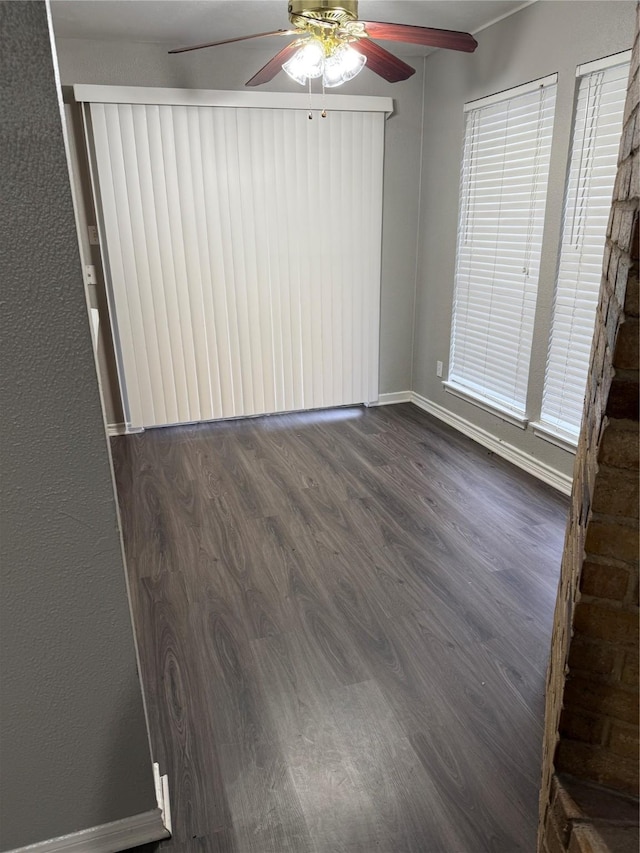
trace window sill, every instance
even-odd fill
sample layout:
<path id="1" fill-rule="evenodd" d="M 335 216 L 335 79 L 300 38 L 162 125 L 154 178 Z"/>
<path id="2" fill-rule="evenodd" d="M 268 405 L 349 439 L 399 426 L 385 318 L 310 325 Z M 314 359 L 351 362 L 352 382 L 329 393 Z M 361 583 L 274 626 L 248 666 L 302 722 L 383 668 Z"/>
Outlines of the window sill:
<path id="1" fill-rule="evenodd" d="M 523 430 L 527 428 L 528 419 L 500 406 L 498 403 L 491 402 L 456 384 L 450 381 L 446 381 L 442 383 L 447 392 L 468 402 L 498 417 L 503 420 L 516 426 Z"/>
<path id="2" fill-rule="evenodd" d="M 575 454 L 577 449 L 578 439 L 565 431 L 557 429 L 550 425 L 538 421 L 531 423 L 531 428 L 536 436 L 569 452 Z"/>

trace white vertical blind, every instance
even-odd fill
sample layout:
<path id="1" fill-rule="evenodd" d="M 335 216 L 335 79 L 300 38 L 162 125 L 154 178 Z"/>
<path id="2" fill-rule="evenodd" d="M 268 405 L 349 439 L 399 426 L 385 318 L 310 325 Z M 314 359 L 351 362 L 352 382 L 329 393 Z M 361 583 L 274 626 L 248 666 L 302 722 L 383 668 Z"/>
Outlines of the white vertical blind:
<path id="1" fill-rule="evenodd" d="M 471 105 L 467 110 L 461 180 L 461 191 L 449 379 L 446 384 L 449 389 L 479 400 L 524 422 L 531 346 L 538 281 L 556 92 L 554 76 Z"/>
<path id="2" fill-rule="evenodd" d="M 561 437 L 576 441 L 579 433 L 602 271 L 602 263 L 619 147 L 629 66 L 628 58 L 622 61 L 612 58 L 610 67 L 601 67 L 580 77 L 573 134 L 570 165 L 565 201 L 564 221 L 540 422 Z"/>
<path id="3" fill-rule="evenodd" d="M 141 427 L 365 402 L 377 399 L 384 112 L 329 111 L 328 118 L 310 121 L 303 110 L 131 103 L 91 103 L 90 113 L 103 231 L 129 427 Z"/>

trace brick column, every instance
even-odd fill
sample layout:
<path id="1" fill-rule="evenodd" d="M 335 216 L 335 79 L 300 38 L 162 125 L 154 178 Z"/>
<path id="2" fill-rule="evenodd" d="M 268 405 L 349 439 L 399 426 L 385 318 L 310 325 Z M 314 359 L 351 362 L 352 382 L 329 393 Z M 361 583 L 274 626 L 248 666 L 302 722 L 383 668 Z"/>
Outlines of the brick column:
<path id="1" fill-rule="evenodd" d="M 637 22 L 617 174 L 609 223 L 582 429 L 575 463 L 573 488 L 555 616 L 547 685 L 538 853 L 583 849 L 578 846 L 590 816 L 563 790 L 563 773 L 601 787 L 600 803 L 608 790 L 628 796 L 638 797 L 638 236 L 639 156 L 640 116 L 638 106 L 640 83 L 638 75 L 639 47 Z M 622 831 L 628 832 L 629 812 L 623 803 L 620 810 Z M 606 813 L 607 832 L 615 822 L 616 805 Z"/>

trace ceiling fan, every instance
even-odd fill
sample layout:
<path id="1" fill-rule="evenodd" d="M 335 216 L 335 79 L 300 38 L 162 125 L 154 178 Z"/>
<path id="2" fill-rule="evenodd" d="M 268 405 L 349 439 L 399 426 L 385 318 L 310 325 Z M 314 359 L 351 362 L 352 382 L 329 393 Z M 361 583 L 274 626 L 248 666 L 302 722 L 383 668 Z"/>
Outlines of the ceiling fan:
<path id="1" fill-rule="evenodd" d="M 169 53 L 174 54 L 269 36 L 298 36 L 271 59 L 245 84 L 252 87 L 270 82 L 282 68 L 293 79 L 304 85 L 312 79 L 321 77 L 324 87 L 335 87 L 355 77 L 366 64 L 375 73 L 391 83 L 407 79 L 415 73 L 415 69 L 376 43 L 373 39 L 411 43 L 432 47 L 472 52 L 478 46 L 476 41 L 469 33 L 409 25 L 358 20 L 358 0 L 342 0 L 338 3 L 328 0 L 289 0 L 288 11 L 292 29 L 284 29 L 173 49 Z"/>

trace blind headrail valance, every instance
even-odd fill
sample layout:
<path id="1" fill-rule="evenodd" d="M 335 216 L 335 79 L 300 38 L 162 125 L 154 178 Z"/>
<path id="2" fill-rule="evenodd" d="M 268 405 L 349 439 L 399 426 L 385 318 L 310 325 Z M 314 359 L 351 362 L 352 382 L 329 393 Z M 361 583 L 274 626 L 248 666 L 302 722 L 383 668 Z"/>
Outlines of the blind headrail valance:
<path id="1" fill-rule="evenodd" d="M 392 98 L 373 96 L 347 95 L 310 95 L 306 93 L 255 92 L 216 90 L 75 84 L 73 88 L 75 102 L 84 103 L 194 106 L 303 110 L 318 110 L 360 112 L 381 112 L 390 118 L 394 108 Z"/>

